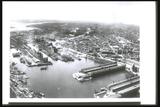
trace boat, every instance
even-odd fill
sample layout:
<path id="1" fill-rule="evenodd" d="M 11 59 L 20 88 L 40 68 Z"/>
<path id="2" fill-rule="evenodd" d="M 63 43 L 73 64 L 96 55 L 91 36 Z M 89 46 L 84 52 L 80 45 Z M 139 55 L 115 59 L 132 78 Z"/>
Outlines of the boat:
<path id="1" fill-rule="evenodd" d="M 47 67 L 43 67 L 41 68 L 39 69 L 41 70 L 47 70 Z"/>
<path id="2" fill-rule="evenodd" d="M 78 73 L 80 72 L 72 74 L 73 78 L 74 78 L 81 82 L 85 81 L 93 79 L 92 78 L 92 77 L 86 74 L 82 73 Z"/>
<path id="3" fill-rule="evenodd" d="M 11 74 L 18 75 L 25 75 L 27 73 L 20 71 L 11 71 Z"/>

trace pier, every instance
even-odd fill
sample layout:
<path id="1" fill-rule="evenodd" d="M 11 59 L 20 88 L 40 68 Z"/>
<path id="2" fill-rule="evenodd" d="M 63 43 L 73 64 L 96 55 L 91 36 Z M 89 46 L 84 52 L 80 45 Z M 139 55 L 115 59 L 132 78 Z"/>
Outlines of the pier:
<path id="1" fill-rule="evenodd" d="M 118 92 L 126 88 L 127 87 L 133 86 L 134 85 L 139 84 L 139 80 L 140 80 L 138 77 L 137 79 L 129 80 L 125 82 L 120 83 L 122 84 L 115 85 L 111 87 L 107 87 L 114 92 Z"/>
<path id="2" fill-rule="evenodd" d="M 91 76 L 96 77 L 99 75 L 105 75 L 103 74 L 113 72 L 118 71 L 116 72 L 120 71 L 124 71 L 126 67 L 125 68 L 125 64 L 116 66 L 117 65 L 112 64 L 104 67 L 99 68 L 101 69 L 94 70 L 90 70 L 92 71 L 85 73 Z"/>
<path id="3" fill-rule="evenodd" d="M 111 62 L 109 63 L 93 67 L 85 68 L 80 70 L 79 72 L 72 74 L 73 78 L 77 79 L 79 81 L 90 80 L 94 77 L 97 77 L 99 75 L 104 75 L 106 73 L 117 71 L 124 71 L 126 67 L 125 68 L 125 64 L 117 65 L 117 62 Z"/>
<path id="4" fill-rule="evenodd" d="M 117 66 L 117 62 L 113 62 L 115 63 L 108 63 L 104 65 L 101 65 L 93 67 L 85 68 L 80 71 L 80 72 L 85 73 L 92 72 L 93 71 L 102 69 L 111 67 L 116 66 Z"/>
<path id="5" fill-rule="evenodd" d="M 132 93 L 137 93 L 140 88 L 140 80 L 139 76 L 135 76 L 130 78 L 117 82 L 113 83 L 112 83 L 107 86 L 103 88 L 101 88 L 100 92 L 95 93 L 94 96 L 94 97 L 99 98 L 104 98 L 108 97 L 106 98 L 110 97 L 108 98 L 119 97 L 125 97 L 131 94 Z"/>

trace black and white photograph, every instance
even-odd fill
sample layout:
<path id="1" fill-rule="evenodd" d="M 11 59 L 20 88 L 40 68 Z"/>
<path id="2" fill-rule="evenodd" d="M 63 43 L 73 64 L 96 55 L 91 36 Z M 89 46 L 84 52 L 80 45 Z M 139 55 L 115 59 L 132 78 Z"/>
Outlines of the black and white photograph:
<path id="1" fill-rule="evenodd" d="M 130 101 L 141 102 L 145 89 L 144 89 L 143 84 L 145 85 L 143 77 L 145 74 L 143 66 L 145 52 L 143 47 L 145 43 L 143 41 L 145 34 L 143 34 L 145 25 L 145 15 L 152 14 L 151 19 L 155 19 L 155 2 L 3 2 L 4 8 L 4 21 L 5 35 L 2 36 L 6 38 L 6 49 L 8 54 L 4 64 L 8 63 L 5 67 L 5 77 L 7 85 L 8 95 L 9 99 L 16 102 L 26 100 L 36 100 L 40 101 L 53 99 L 51 102 L 63 100 L 74 102 L 74 101 L 90 99 L 92 103 L 101 100 L 104 102 L 114 101 Z M 147 26 L 154 26 L 155 22 L 151 20 L 151 25 L 149 21 Z M 155 72 L 153 69 L 151 77 L 155 76 Z M 146 73 L 151 69 L 145 67 Z M 150 93 L 155 89 L 151 89 Z M 149 29 L 153 31 L 156 29 Z M 154 86 L 155 83 L 151 84 Z"/>

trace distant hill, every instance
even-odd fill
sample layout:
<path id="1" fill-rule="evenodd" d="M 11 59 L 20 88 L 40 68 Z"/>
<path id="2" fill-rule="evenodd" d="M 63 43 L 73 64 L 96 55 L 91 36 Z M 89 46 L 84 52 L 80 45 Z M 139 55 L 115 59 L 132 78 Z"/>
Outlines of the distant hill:
<path id="1" fill-rule="evenodd" d="M 133 41 L 137 41 L 139 38 L 139 27 L 135 25 L 131 25 L 121 24 L 114 24 L 110 25 L 107 25 L 101 29 L 104 29 L 101 31 L 103 34 L 103 31 L 105 35 L 111 35 L 112 34 L 123 37 L 128 40 Z"/>
<path id="2" fill-rule="evenodd" d="M 51 22 L 47 22 L 40 24 L 29 25 L 31 26 L 39 28 L 41 30 L 36 29 L 37 34 L 43 34 L 55 32 L 56 31 L 57 33 L 58 31 L 57 36 L 63 37 L 71 33 L 71 30 L 75 28 L 79 28 L 78 34 L 75 36 L 82 34 L 84 34 L 87 30 L 87 28 L 92 28 L 90 29 L 94 30 L 94 35 L 99 36 L 105 36 L 114 34 L 115 35 L 123 37 L 128 40 L 133 41 L 137 41 L 139 38 L 139 27 L 135 25 L 128 25 L 119 23 L 117 24 L 104 24 L 92 23 L 88 23 L 72 22 L 68 22 L 52 21 L 53 22 L 49 21 Z"/>

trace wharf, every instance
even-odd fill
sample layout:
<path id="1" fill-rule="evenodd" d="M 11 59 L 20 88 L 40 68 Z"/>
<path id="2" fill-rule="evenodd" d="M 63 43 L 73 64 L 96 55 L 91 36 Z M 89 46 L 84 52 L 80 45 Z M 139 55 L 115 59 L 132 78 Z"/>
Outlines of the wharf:
<path id="1" fill-rule="evenodd" d="M 28 65 L 28 67 L 30 67 L 41 66 L 52 65 L 52 63 L 50 62 L 46 63 L 41 63 L 32 65 Z"/>
<path id="2" fill-rule="evenodd" d="M 139 89 L 140 89 L 140 85 L 138 84 L 132 86 L 127 88 L 126 88 L 122 90 L 118 91 L 119 94 L 124 95 L 127 93 L 135 91 Z"/>
<path id="3" fill-rule="evenodd" d="M 139 76 L 135 76 L 133 77 L 120 81 L 109 84 L 107 87 L 111 87 L 110 88 L 120 84 L 126 83 L 125 82 L 137 79 L 139 79 Z"/>
<path id="4" fill-rule="evenodd" d="M 92 67 L 82 69 L 80 72 L 85 73 L 91 72 L 97 70 L 103 69 L 115 66 L 117 66 L 117 62 L 111 63 L 112 62 L 108 63 L 105 64 Z"/>
<path id="5" fill-rule="evenodd" d="M 136 77 L 133 77 L 120 81 L 116 83 L 113 83 L 109 85 L 108 86 L 103 88 L 103 90 L 99 90 L 101 91 L 96 93 L 95 92 L 94 97 L 98 98 L 101 97 L 123 97 L 130 94 L 130 93 L 137 92 L 138 92 L 139 88 L 140 90 L 140 86 L 139 82 L 140 84 L 139 80 L 140 82 L 139 76 L 134 76 Z"/>
<path id="6" fill-rule="evenodd" d="M 123 88 L 131 86 L 135 84 L 138 84 L 139 83 L 139 79 L 135 79 L 135 80 L 125 82 L 125 83 L 117 85 L 113 87 L 108 87 L 111 89 L 109 90 L 117 91 L 122 89 Z"/>

